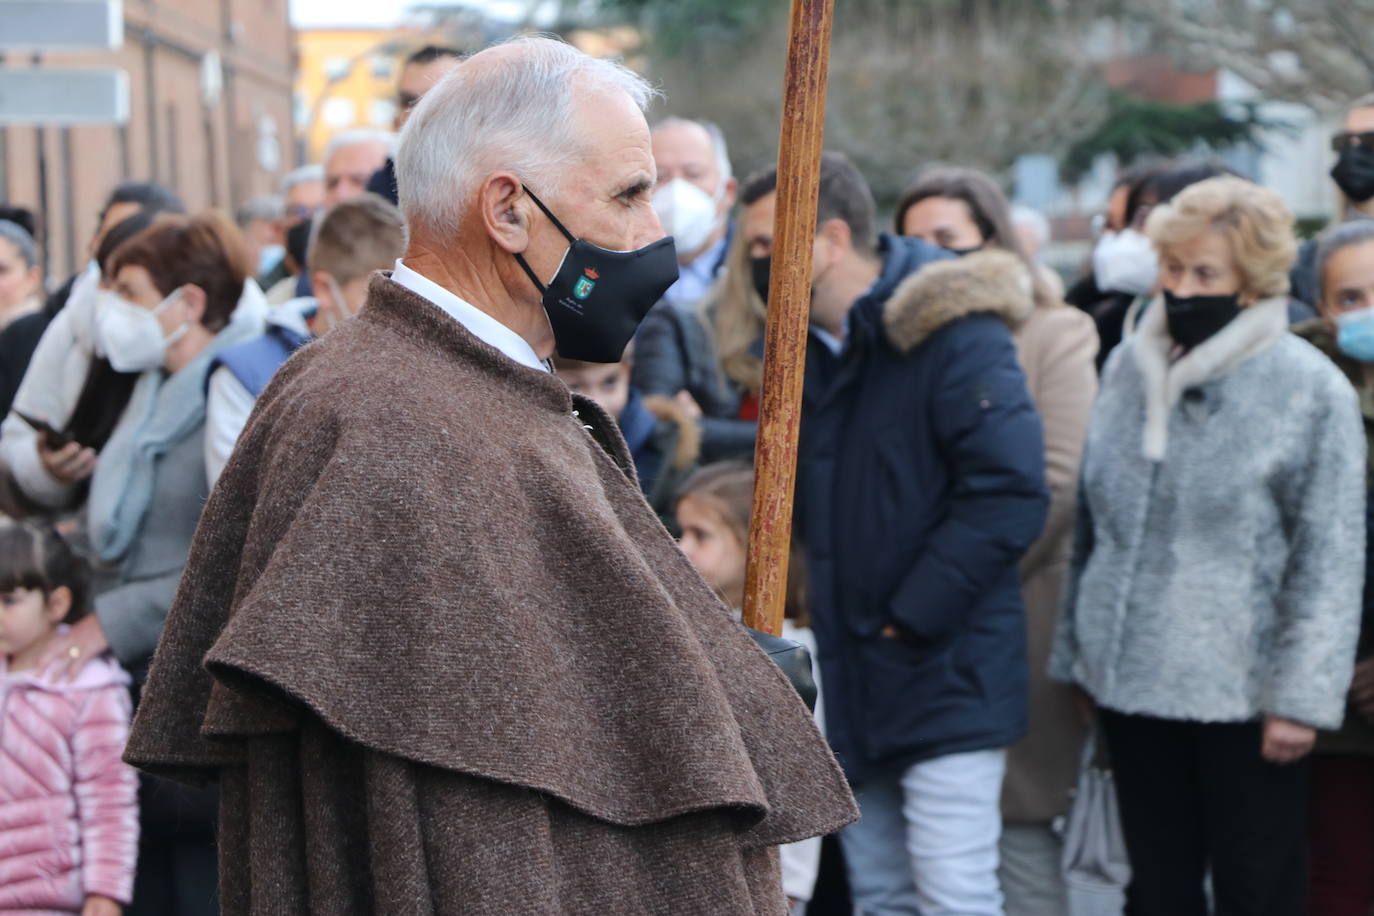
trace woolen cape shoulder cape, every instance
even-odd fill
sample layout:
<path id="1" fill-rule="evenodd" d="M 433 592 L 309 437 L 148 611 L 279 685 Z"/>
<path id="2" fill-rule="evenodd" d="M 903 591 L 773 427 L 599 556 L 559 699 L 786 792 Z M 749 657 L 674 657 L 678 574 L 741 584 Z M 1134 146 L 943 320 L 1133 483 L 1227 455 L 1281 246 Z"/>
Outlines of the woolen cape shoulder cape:
<path id="1" fill-rule="evenodd" d="M 480 341 L 427 301 L 378 275 L 359 319 L 298 352 L 267 388 L 205 511 L 150 674 L 126 757 L 160 776 L 222 784 L 221 867 L 225 913 L 781 913 L 784 909 L 771 846 L 833 831 L 857 815 L 848 788 L 799 698 L 686 561 L 642 497 L 623 441 L 609 417 L 550 375 L 522 367 Z"/>

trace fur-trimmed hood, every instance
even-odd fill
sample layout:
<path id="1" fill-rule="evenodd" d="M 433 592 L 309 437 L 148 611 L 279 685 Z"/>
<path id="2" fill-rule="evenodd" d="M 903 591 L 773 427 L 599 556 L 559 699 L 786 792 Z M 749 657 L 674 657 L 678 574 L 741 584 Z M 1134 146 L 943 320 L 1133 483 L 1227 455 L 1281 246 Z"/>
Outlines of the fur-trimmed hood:
<path id="1" fill-rule="evenodd" d="M 979 313 L 995 314 L 1014 328 L 1030 315 L 1035 306 L 1031 273 L 1019 257 L 1009 251 L 989 249 L 958 259 L 928 264 L 902 282 L 893 293 L 884 309 L 883 324 L 891 344 L 902 353 L 910 353 L 945 325 L 969 315 Z"/>

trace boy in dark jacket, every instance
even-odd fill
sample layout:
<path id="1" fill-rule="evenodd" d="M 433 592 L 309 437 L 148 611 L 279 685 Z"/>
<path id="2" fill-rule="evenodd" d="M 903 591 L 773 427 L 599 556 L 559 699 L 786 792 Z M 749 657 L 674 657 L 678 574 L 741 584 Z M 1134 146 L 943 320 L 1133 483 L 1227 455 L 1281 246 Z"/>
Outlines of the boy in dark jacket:
<path id="1" fill-rule="evenodd" d="M 631 385 L 631 351 L 627 351 L 621 362 L 607 364 L 591 363 L 554 357 L 553 361 L 556 372 L 572 391 L 594 399 L 610 416 L 615 417 L 632 455 L 642 490 L 655 511 L 673 531 L 674 498 L 678 487 L 700 462 L 701 428 L 680 403 L 661 396 L 644 396 Z"/>
<path id="2" fill-rule="evenodd" d="M 990 915 L 1003 913 L 998 879 L 999 801 L 1007 747 L 1023 736 L 1027 725 L 1027 644 L 1017 562 L 1043 526 L 1047 505 L 1040 420 L 1031 402 L 1009 328 L 1001 316 L 958 301 L 931 303 L 903 292 L 903 280 L 947 253 L 919 240 L 876 235 L 872 195 L 858 170 L 843 156 L 828 153 L 822 159 L 817 230 L 812 271 L 811 321 L 799 456 L 798 523 L 812 579 L 812 611 L 831 741 L 856 790 L 863 818 L 841 834 L 858 912 Z M 745 183 L 743 231 L 753 259 L 771 257 L 777 173 L 770 170 Z"/>

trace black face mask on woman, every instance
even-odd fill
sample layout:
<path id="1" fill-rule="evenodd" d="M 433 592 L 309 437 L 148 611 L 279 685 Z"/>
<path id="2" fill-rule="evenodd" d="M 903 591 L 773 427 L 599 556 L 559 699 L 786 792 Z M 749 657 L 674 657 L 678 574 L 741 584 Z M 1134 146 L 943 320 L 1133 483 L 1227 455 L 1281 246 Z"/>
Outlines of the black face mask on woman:
<path id="1" fill-rule="evenodd" d="M 1348 144 L 1340 150 L 1339 159 L 1331 171 L 1331 176 L 1343 193 L 1353 202 L 1361 203 L 1374 197 L 1374 151 L 1358 144 Z"/>
<path id="2" fill-rule="evenodd" d="M 595 363 L 619 363 L 627 346 L 647 313 L 679 276 L 674 240 L 671 235 L 641 248 L 625 252 L 604 249 L 572 235 L 528 187 L 524 190 L 570 244 L 556 275 L 545 287 L 520 253 L 514 257 L 542 294 L 542 302 L 550 321 L 558 353 L 563 358 Z"/>
<path id="3" fill-rule="evenodd" d="M 1232 321 L 1240 312 L 1238 294 L 1224 295 L 1180 297 L 1166 290 L 1164 294 L 1168 330 L 1171 338 L 1186 349 L 1191 349 L 1204 342 Z"/>

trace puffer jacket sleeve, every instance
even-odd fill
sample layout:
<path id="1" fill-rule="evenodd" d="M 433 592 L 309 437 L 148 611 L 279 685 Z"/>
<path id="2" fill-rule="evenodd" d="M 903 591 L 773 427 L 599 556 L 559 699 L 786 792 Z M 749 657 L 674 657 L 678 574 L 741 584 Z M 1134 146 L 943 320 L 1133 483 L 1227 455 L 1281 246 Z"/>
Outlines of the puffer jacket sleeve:
<path id="1" fill-rule="evenodd" d="M 683 343 L 674 323 L 671 304 L 663 300 L 649 312 L 636 333 L 632 363 L 632 385 L 644 395 L 658 395 L 673 397 L 688 387 L 689 379 L 683 349 Z"/>
<path id="2" fill-rule="evenodd" d="M 941 361 L 941 379 L 932 408 L 933 430 L 938 448 L 950 467 L 953 493 L 947 515 L 928 536 L 928 546 L 899 585 L 891 601 L 892 619 L 920 640 L 935 642 L 954 632 L 989 589 L 1000 588 L 1044 526 L 1048 502 L 1041 421 L 1032 403 L 1008 329 L 998 318 L 980 315 L 964 318 L 941 330 L 928 344 Z"/>
<path id="3" fill-rule="evenodd" d="M 1320 404 L 1307 435 L 1300 437 L 1308 461 L 1294 472 L 1278 494 L 1288 534 L 1288 556 L 1277 598 L 1278 616 L 1269 676 L 1261 702 L 1263 712 L 1320 728 L 1334 728 L 1341 725 L 1358 642 L 1365 555 L 1365 490 L 1366 442 L 1357 397 L 1347 382 L 1333 373 L 1329 392 Z"/>
<path id="4" fill-rule="evenodd" d="M 102 895 L 126 904 L 131 901 L 138 847 L 139 823 L 137 798 L 138 782 L 135 770 L 121 759 L 130 728 L 131 700 L 126 686 L 113 685 L 91 691 L 82 704 L 71 740 L 75 773 L 74 787 L 83 853 L 82 882 L 84 895 Z"/>

